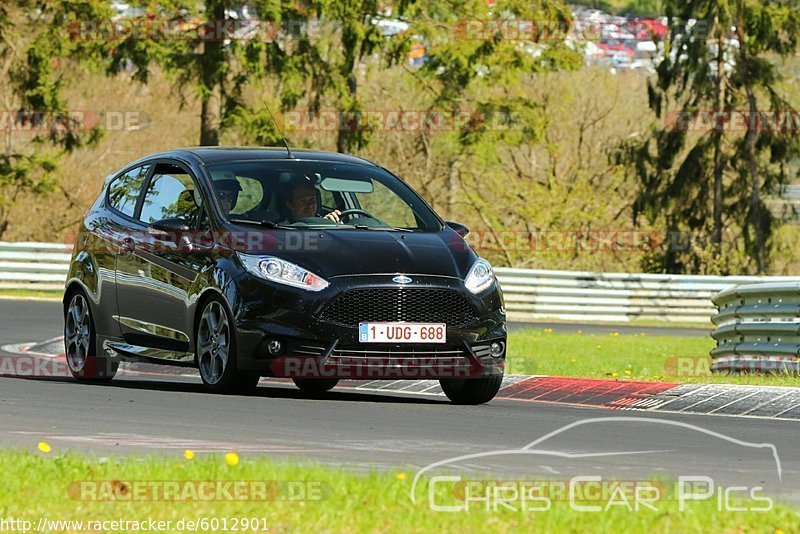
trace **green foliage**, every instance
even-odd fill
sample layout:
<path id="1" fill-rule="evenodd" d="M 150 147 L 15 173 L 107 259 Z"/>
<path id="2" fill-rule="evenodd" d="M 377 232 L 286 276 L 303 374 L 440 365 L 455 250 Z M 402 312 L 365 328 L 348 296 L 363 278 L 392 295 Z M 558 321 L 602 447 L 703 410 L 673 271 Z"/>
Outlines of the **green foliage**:
<path id="1" fill-rule="evenodd" d="M 57 189 L 58 183 L 54 172 L 59 158 L 84 146 L 95 146 L 103 133 L 97 126 L 87 130 L 88 124 L 68 107 L 68 103 L 62 98 L 63 82 L 63 69 L 77 60 L 89 62 L 97 59 L 98 48 L 70 39 L 70 30 L 75 20 L 88 17 L 96 17 L 107 12 L 107 6 L 98 0 L 33 2 L 28 0 L 18 0 L 0 5 L 0 71 L 5 75 L 0 84 L 3 94 L 4 115 L 14 108 L 19 110 L 5 135 L 5 150 L 0 156 L 0 238 L 5 233 L 14 202 L 21 193 L 29 192 L 41 197 Z M 13 128 L 29 126 L 34 133 L 27 151 L 15 150 Z"/>
<path id="2" fill-rule="evenodd" d="M 717 0 L 668 1 L 664 4 L 674 26 L 667 44 L 667 58 L 658 67 L 657 79 L 649 87 L 650 105 L 662 122 L 645 139 L 624 145 L 617 162 L 628 166 L 641 183 L 640 193 L 634 205 L 634 220 L 646 219 L 649 223 L 664 222 L 667 232 L 700 236 L 707 246 L 659 252 L 644 261 L 649 269 L 670 272 L 765 272 L 769 264 L 770 238 L 777 224 L 762 199 L 787 180 L 786 164 L 800 155 L 800 138 L 796 129 L 765 131 L 758 126 L 739 131 L 713 126 L 709 128 L 675 127 L 682 115 L 719 117 L 728 114 L 752 119 L 762 112 L 783 113 L 795 111 L 776 85 L 781 77 L 775 57 L 785 56 L 796 50 L 800 36 L 800 18 L 787 1 Z M 685 20 L 698 19 L 695 28 L 687 32 Z"/>

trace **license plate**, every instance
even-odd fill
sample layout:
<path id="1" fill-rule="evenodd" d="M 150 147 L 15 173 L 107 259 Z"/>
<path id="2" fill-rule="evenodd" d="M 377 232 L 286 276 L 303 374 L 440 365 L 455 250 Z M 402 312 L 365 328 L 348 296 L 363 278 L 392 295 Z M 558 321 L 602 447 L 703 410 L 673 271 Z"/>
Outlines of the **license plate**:
<path id="1" fill-rule="evenodd" d="M 359 341 L 364 343 L 446 343 L 446 323 L 412 323 L 384 322 L 382 323 L 359 323 Z"/>

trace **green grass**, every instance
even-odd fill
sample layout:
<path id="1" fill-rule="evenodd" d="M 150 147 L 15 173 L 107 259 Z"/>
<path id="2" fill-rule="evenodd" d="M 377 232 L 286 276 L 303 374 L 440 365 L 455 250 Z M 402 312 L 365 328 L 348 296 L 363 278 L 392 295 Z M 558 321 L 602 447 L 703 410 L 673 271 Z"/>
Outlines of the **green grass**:
<path id="1" fill-rule="evenodd" d="M 558 334 L 546 329 L 526 329 L 510 333 L 507 373 L 623 379 L 631 379 L 688 383 L 720 383 L 766 385 L 800 386 L 800 377 L 783 375 L 741 375 L 711 374 L 708 370 L 711 360 L 708 354 L 716 344 L 712 338 L 657 337 L 648 335 L 592 334 Z"/>
<path id="2" fill-rule="evenodd" d="M 592 532 L 597 531 L 644 532 L 791 532 L 800 530 L 800 515 L 796 509 L 778 503 L 770 512 L 718 512 L 716 500 L 692 503 L 681 513 L 674 498 L 656 501 L 656 512 L 645 508 L 637 512 L 621 507 L 598 513 L 581 513 L 571 510 L 567 502 L 553 502 L 550 511 L 524 513 L 499 507 L 498 511 L 472 508 L 469 512 L 450 513 L 431 510 L 428 501 L 428 480 L 422 479 L 416 492 L 417 504 L 409 499 L 415 473 L 411 471 L 373 472 L 363 475 L 311 464 L 279 463 L 263 458 L 243 457 L 238 465 L 230 468 L 219 454 L 192 460 L 177 458 L 129 458 L 106 461 L 78 456 L 5 451 L 0 453 L 2 491 L 0 495 L 0 517 L 30 520 L 36 524 L 42 516 L 52 520 L 100 521 L 109 520 L 141 521 L 150 519 L 177 522 L 181 520 L 249 518 L 264 518 L 270 532 L 507 532 Z M 171 502 L 131 499 L 138 481 L 283 481 L 284 486 L 292 480 L 295 487 L 315 488 L 318 498 L 307 500 L 235 501 L 224 499 L 213 502 Z M 121 501 L 82 499 L 76 485 L 83 481 L 104 481 L 120 495 L 123 487 L 132 489 Z M 437 486 L 436 503 L 453 504 L 453 487 Z M 175 525 L 160 532 L 177 532 Z M 199 532 L 210 532 L 211 528 L 199 528 Z M 50 532 L 67 532 L 66 527 Z M 263 532 L 258 528 L 244 531 Z"/>
<path id="3" fill-rule="evenodd" d="M 0 298 L 34 298 L 38 299 L 61 300 L 64 291 L 47 290 L 25 289 L 19 288 L 21 289 L 0 289 Z"/>

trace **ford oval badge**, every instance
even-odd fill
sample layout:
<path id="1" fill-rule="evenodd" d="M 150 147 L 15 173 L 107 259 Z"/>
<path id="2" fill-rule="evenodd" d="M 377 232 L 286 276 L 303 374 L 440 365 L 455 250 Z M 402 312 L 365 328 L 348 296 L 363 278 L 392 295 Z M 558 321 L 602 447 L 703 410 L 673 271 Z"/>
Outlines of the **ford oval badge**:
<path id="1" fill-rule="evenodd" d="M 393 278 L 392 281 L 399 284 L 407 284 L 412 282 L 412 278 L 405 276 L 401 275 Z"/>

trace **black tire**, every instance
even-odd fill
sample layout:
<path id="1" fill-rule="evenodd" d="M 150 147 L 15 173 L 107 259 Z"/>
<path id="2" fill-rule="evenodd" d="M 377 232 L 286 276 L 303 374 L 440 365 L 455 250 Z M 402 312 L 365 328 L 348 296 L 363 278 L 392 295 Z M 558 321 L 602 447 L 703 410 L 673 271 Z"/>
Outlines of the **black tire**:
<path id="1" fill-rule="evenodd" d="M 478 405 L 491 401 L 496 395 L 502 385 L 503 375 L 499 374 L 480 378 L 466 379 L 441 379 L 440 384 L 445 394 L 454 404 L 465 405 Z"/>
<path id="2" fill-rule="evenodd" d="M 210 392 L 224 394 L 242 394 L 251 393 L 257 386 L 260 374 L 238 371 L 238 356 L 236 342 L 236 331 L 231 315 L 222 299 L 215 296 L 204 302 L 195 333 L 195 351 L 197 366 L 206 389 Z"/>
<path id="3" fill-rule="evenodd" d="M 113 380 L 118 370 L 119 362 L 98 354 L 96 344 L 96 334 L 89 300 L 83 291 L 77 289 L 69 295 L 64 312 L 64 332 L 65 356 L 68 368 L 72 376 L 79 382 L 107 382 Z"/>
<path id="4" fill-rule="evenodd" d="M 340 379 L 332 378 L 293 378 L 295 385 L 305 394 L 313 396 L 320 395 L 334 388 L 338 383 Z"/>

